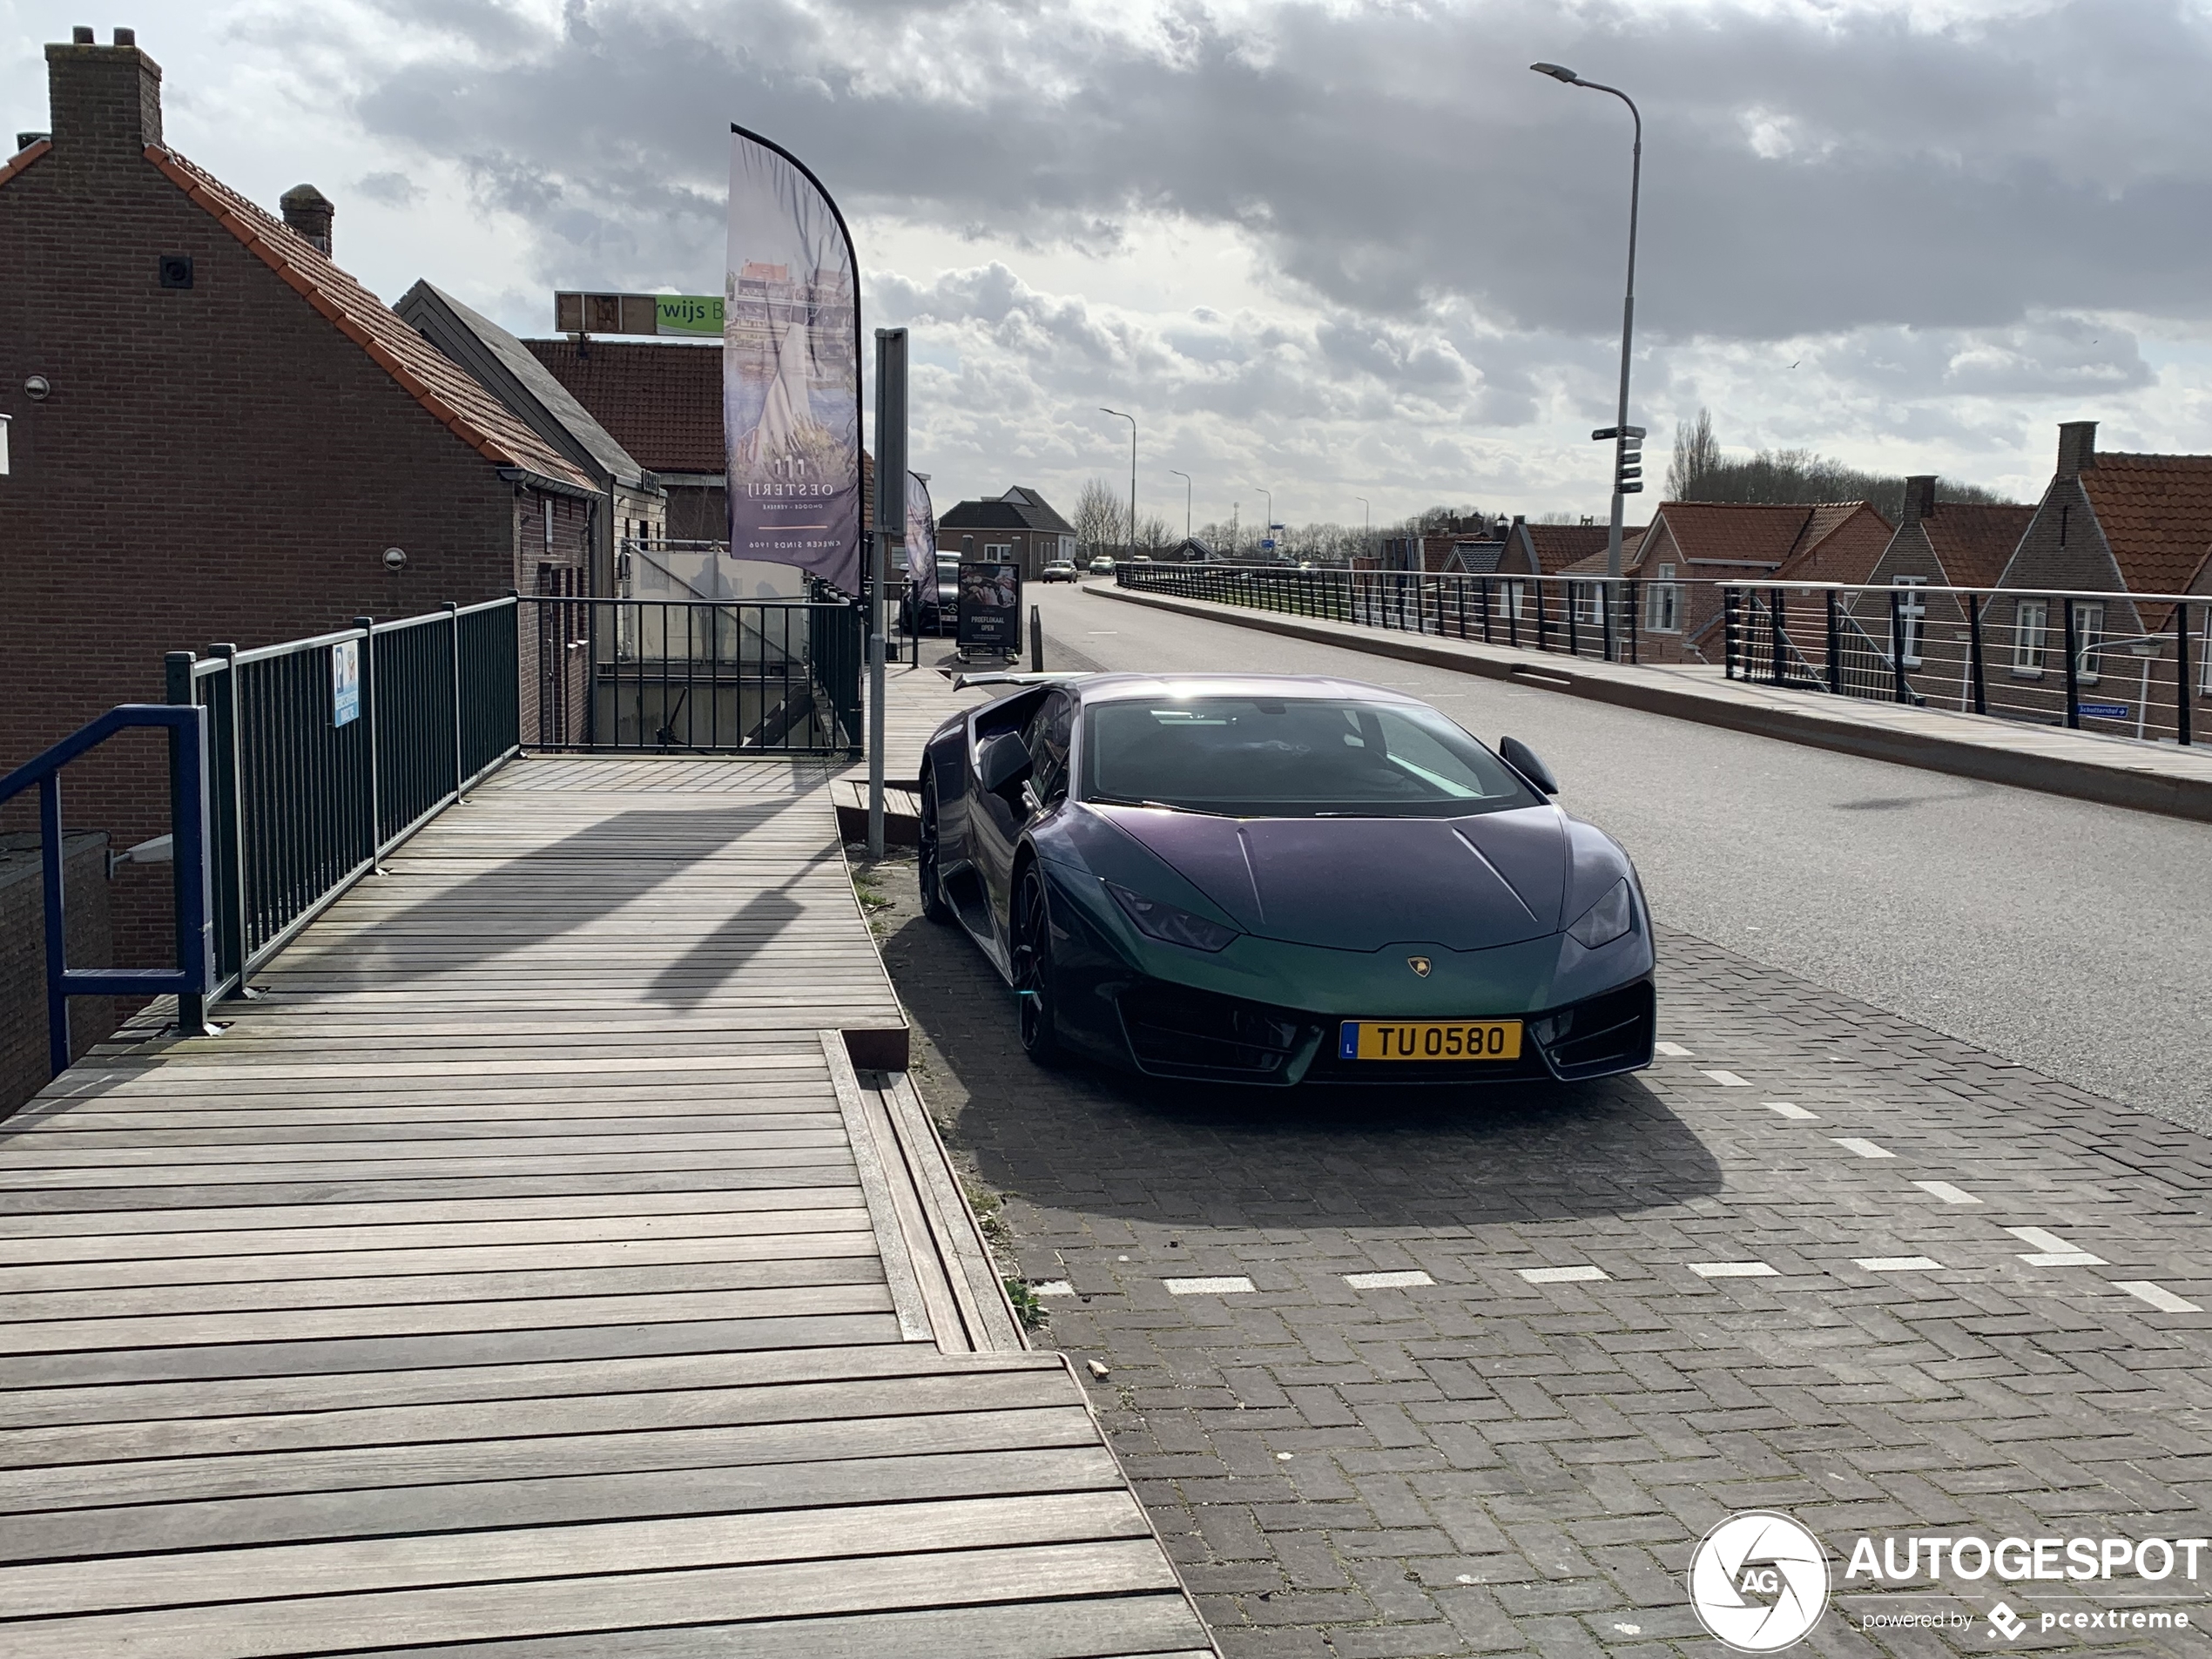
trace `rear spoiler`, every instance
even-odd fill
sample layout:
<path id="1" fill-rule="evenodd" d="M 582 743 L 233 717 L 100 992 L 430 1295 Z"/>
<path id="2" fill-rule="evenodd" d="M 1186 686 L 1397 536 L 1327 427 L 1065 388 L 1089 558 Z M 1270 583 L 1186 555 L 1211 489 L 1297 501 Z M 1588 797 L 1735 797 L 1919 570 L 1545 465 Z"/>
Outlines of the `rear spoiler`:
<path id="1" fill-rule="evenodd" d="M 954 679 L 955 688 L 998 685 L 1023 685 L 1059 684 L 1093 677 L 1095 671 L 1060 671 L 1028 672 L 989 672 L 956 675 Z"/>

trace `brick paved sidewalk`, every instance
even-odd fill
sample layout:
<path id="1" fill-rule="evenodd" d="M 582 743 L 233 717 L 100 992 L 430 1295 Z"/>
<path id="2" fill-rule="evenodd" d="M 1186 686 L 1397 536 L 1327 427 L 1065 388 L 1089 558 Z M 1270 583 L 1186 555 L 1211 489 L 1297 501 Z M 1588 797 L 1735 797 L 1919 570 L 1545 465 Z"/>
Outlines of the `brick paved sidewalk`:
<path id="1" fill-rule="evenodd" d="M 2211 1143 L 1686 936 L 1663 940 L 1662 1033 L 1679 1050 L 1646 1075 L 1582 1090 L 1528 1089 L 1488 1100 L 1165 1089 L 1082 1069 L 1040 1074 L 1017 1051 L 1008 998 L 972 948 L 914 915 L 909 872 L 891 878 L 885 954 L 918 1028 L 919 1083 L 956 1147 L 1005 1197 L 1014 1257 L 1053 1312 L 1048 1342 L 1106 1366 L 1093 1398 L 1230 1659 L 1270 1655 L 1717 1653 L 1687 1606 L 1683 1577 L 1696 1540 L 1732 1510 L 1784 1508 L 1827 1541 L 1839 1595 L 1809 1641 L 1817 1652 L 1927 1654 L 2003 1649 L 1984 1617 L 2001 1597 L 2032 1622 L 2021 1649 L 2118 1641 L 2128 1651 L 2205 1654 L 2200 1632 L 2039 1635 L 2040 1615 L 2088 1606 L 2074 1584 L 1950 1581 L 1933 1602 L 1841 1579 L 1851 1540 L 1867 1532 L 2185 1538 L 2212 1533 L 2212 1313 L 2166 1312 L 2180 1302 L 2212 1309 Z M 1865 1613 L 1942 1606 L 1974 1614 L 1957 1632 L 1858 1630 Z M 2161 1588 L 2203 1624 L 2210 1561 Z M 1170 1279 L 1233 1282 L 1177 1295 Z"/>

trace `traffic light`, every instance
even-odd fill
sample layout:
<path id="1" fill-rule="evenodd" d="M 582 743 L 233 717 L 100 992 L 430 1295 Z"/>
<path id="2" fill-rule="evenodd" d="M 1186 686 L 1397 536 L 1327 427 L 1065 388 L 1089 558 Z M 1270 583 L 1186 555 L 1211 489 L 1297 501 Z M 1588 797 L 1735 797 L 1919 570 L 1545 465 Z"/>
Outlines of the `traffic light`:
<path id="1" fill-rule="evenodd" d="M 1597 429 L 1592 433 L 1593 441 L 1612 441 L 1616 446 L 1615 492 L 1624 495 L 1642 492 L 1641 447 L 1647 430 L 1635 425 Z"/>

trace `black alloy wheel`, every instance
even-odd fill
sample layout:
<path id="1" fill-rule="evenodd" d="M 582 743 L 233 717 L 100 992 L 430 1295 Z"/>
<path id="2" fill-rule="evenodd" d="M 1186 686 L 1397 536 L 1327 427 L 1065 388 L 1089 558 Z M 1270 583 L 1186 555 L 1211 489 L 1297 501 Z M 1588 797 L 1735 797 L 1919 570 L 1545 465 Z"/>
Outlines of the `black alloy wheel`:
<path id="1" fill-rule="evenodd" d="M 925 778 L 921 790 L 921 817 L 918 835 L 918 866 L 917 877 L 921 911 L 925 918 L 941 924 L 949 924 L 955 920 L 954 910 L 943 894 L 941 880 L 937 799 L 934 778 Z"/>
<path id="2" fill-rule="evenodd" d="M 1023 1049 L 1032 1061 L 1043 1065 L 1055 1064 L 1062 1055 L 1055 1013 L 1049 902 L 1043 877 L 1034 863 L 1025 870 L 1017 893 L 1013 956 L 1018 1004 L 1019 1034 Z"/>

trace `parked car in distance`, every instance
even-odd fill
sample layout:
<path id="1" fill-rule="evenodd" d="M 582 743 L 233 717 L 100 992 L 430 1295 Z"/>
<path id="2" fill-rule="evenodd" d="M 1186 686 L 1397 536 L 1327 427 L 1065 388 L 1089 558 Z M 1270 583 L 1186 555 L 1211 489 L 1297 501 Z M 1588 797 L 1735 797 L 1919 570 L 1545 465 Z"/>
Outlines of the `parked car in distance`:
<path id="1" fill-rule="evenodd" d="M 1110 575 L 1116 568 L 1116 562 L 1110 556 L 1100 555 L 1090 559 L 1088 568 L 1090 574 L 1096 575 Z"/>
<path id="2" fill-rule="evenodd" d="M 936 556 L 934 583 L 909 581 L 901 604 L 901 625 L 907 634 L 940 634 L 957 626 L 959 555 L 940 552 Z"/>
<path id="3" fill-rule="evenodd" d="M 1131 561 L 1134 563 L 1147 564 L 1153 562 L 1150 555 L 1138 554 L 1134 556 Z"/>
<path id="4" fill-rule="evenodd" d="M 1077 568 L 1071 560 L 1054 560 L 1045 563 L 1039 572 L 1040 582 L 1076 582 L 1078 578 Z"/>

